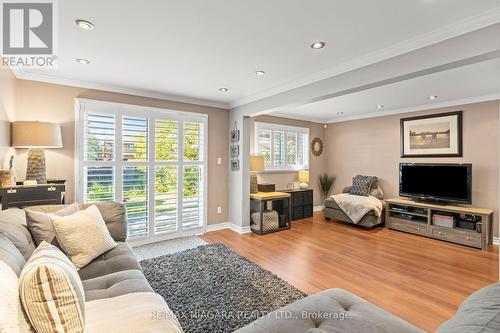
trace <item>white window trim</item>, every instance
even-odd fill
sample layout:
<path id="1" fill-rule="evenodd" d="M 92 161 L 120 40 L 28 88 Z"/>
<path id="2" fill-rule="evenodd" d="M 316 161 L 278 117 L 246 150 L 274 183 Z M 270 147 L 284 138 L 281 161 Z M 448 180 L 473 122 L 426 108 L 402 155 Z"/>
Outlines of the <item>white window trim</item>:
<path id="1" fill-rule="evenodd" d="M 285 136 L 285 143 L 287 139 L 287 133 L 289 132 L 307 134 L 308 141 L 310 140 L 310 132 L 309 128 L 304 127 L 300 127 L 270 123 L 260 122 L 255 122 L 254 135 L 254 150 L 255 154 L 259 155 L 259 136 L 260 130 L 271 130 L 270 145 L 270 149 L 271 161 L 274 161 L 274 131 L 283 131 Z M 270 165 L 265 166 L 265 172 L 273 172 L 296 171 L 305 170 L 309 169 L 310 162 L 309 141 L 307 144 L 306 164 L 302 165 L 297 164 L 295 165 L 287 165 L 288 157 L 287 155 L 288 151 L 285 147 L 285 155 L 284 157 L 285 165 L 280 166 Z"/>
<path id="2" fill-rule="evenodd" d="M 135 246 L 164 240 L 192 235 L 205 233 L 207 227 L 208 207 L 208 115 L 200 113 L 180 111 L 127 104 L 111 102 L 80 98 L 75 98 L 75 122 L 74 175 L 75 173 L 74 190 L 74 196 L 78 202 L 83 202 L 84 175 L 81 174 L 84 164 L 83 129 L 81 121 L 87 108 L 95 112 L 114 113 L 117 118 L 125 115 L 152 118 L 158 118 L 159 113 L 169 119 L 181 121 L 194 121 L 204 123 L 204 134 L 203 161 L 189 161 L 189 164 L 197 164 L 203 166 L 203 182 L 202 186 L 203 196 L 203 212 L 202 214 L 203 222 L 202 226 L 184 231 L 181 230 L 182 219 L 178 219 L 178 231 L 159 235 L 150 235 L 143 237 L 134 238 L 128 241 Z M 121 155 L 122 148 L 121 143 L 121 135 L 117 135 L 115 143 L 115 161 L 111 162 L 115 169 L 116 174 L 121 174 L 117 170 L 123 166 Z M 121 178 L 115 175 L 115 188 L 122 188 Z M 154 156 L 154 144 L 148 144 L 148 151 L 149 156 Z M 149 212 L 154 212 L 154 200 L 149 200 Z M 184 159 L 179 154 L 179 171 L 184 165 Z M 121 120 L 116 125 L 116 133 L 121 133 Z M 150 122 L 150 135 L 154 127 L 154 122 Z M 182 135 L 182 131 L 179 131 L 180 140 L 180 144 L 183 144 Z M 159 162 L 168 166 L 169 162 Z M 119 201 L 122 199 L 115 196 L 115 200 Z M 109 162 L 102 162 L 103 165 L 110 164 Z M 133 162 L 128 162 L 127 165 L 133 165 Z M 120 191 L 115 191 L 115 195 L 122 192 Z M 178 214 L 182 214 L 182 210 L 178 210 Z M 139 162 L 136 164 L 144 164 L 144 162 Z M 178 177 L 183 173 L 178 172 Z M 151 175 L 149 175 L 149 181 L 151 181 Z M 151 229 L 151 218 L 149 227 Z M 177 182 L 181 186 L 182 182 Z M 150 187 L 154 187 L 154 182 Z M 181 188 L 178 193 L 182 192 Z"/>

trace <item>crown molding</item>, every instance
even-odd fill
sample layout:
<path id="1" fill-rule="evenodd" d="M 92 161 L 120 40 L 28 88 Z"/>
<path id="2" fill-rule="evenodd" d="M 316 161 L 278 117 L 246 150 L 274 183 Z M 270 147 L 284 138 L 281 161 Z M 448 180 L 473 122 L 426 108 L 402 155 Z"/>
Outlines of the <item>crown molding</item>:
<path id="1" fill-rule="evenodd" d="M 495 94 L 485 95 L 481 96 L 459 99 L 453 100 L 430 104 L 426 104 L 422 105 L 404 108 L 394 109 L 380 112 L 372 113 L 362 114 L 339 118 L 335 118 L 321 122 L 329 124 L 337 123 L 355 120 L 372 118 L 414 112 L 423 111 L 441 108 L 451 107 L 470 104 L 483 102 L 496 100 L 500 100 L 500 92 Z"/>
<path id="2" fill-rule="evenodd" d="M 187 97 L 139 89 L 129 88 L 121 86 L 93 82 L 68 78 L 66 77 L 37 72 L 38 73 L 31 72 L 24 69 L 16 68 L 11 68 L 12 71 L 17 79 L 38 81 L 42 82 L 92 89 L 112 92 L 157 99 L 166 100 L 182 103 L 192 104 L 217 108 L 230 109 L 230 105 L 227 103 Z"/>
<path id="3" fill-rule="evenodd" d="M 293 79 L 289 82 L 261 92 L 238 99 L 230 103 L 231 108 L 237 107 L 296 88 L 324 79 L 335 76 L 363 67 L 376 63 L 447 40 L 462 35 L 496 24 L 500 23 L 500 6 L 478 15 L 472 16 L 463 20 L 415 37 L 380 50 L 359 57 L 305 77 L 297 78 Z"/>

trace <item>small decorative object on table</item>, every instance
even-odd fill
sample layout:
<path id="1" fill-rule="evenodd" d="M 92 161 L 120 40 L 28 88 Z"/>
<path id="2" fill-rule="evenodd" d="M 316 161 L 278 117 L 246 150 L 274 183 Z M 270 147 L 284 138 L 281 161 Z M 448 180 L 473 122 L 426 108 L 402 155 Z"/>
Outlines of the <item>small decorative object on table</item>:
<path id="1" fill-rule="evenodd" d="M 12 185 L 13 185 L 13 176 L 11 170 L 0 170 L 0 188 L 4 187 L 8 187 Z"/>
<path id="2" fill-rule="evenodd" d="M 300 183 L 300 189 L 306 189 L 308 188 L 309 176 L 309 171 L 307 170 L 303 170 L 298 172 L 298 179 Z"/>

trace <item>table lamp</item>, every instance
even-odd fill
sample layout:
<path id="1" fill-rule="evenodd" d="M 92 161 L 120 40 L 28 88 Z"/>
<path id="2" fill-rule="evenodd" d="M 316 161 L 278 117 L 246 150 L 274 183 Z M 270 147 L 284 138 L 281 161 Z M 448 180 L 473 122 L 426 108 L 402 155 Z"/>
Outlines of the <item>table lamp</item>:
<path id="1" fill-rule="evenodd" d="M 309 176 L 309 171 L 307 170 L 303 170 L 298 172 L 298 179 L 300 183 L 300 188 L 302 189 L 306 189 L 308 188 Z"/>
<path id="2" fill-rule="evenodd" d="M 257 193 L 258 191 L 257 178 L 257 172 L 265 171 L 264 170 L 264 160 L 263 156 L 257 155 L 251 155 L 250 158 L 250 193 Z"/>
<path id="3" fill-rule="evenodd" d="M 40 184 L 47 184 L 46 176 L 45 148 L 63 148 L 60 125 L 48 122 L 30 121 L 18 121 L 11 124 L 12 147 L 17 148 L 29 148 L 27 164 L 26 180 L 35 180 Z"/>

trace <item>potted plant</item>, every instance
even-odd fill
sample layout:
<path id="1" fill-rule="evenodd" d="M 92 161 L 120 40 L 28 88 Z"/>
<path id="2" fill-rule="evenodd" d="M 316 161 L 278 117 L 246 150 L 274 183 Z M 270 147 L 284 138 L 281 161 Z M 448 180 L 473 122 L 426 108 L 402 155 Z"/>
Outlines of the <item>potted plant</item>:
<path id="1" fill-rule="evenodd" d="M 326 199 L 328 196 L 332 186 L 335 180 L 335 176 L 331 176 L 326 173 L 325 173 L 319 176 L 319 178 L 320 188 L 324 199 Z"/>

